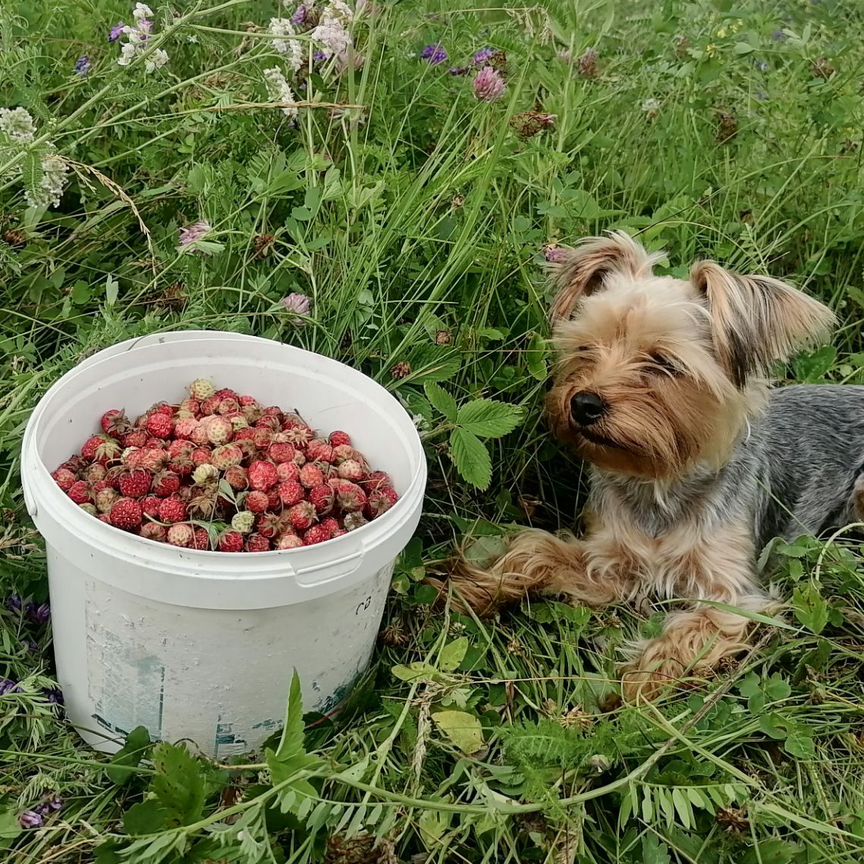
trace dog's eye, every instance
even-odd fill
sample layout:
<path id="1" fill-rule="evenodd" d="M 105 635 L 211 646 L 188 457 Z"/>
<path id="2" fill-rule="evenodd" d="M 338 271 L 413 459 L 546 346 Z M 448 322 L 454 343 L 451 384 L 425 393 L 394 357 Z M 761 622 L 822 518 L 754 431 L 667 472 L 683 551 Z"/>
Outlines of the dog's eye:
<path id="1" fill-rule="evenodd" d="M 650 371 L 660 374 L 664 374 L 674 376 L 679 376 L 681 371 L 676 362 L 664 354 L 657 352 L 652 352 L 649 356 L 651 366 Z"/>

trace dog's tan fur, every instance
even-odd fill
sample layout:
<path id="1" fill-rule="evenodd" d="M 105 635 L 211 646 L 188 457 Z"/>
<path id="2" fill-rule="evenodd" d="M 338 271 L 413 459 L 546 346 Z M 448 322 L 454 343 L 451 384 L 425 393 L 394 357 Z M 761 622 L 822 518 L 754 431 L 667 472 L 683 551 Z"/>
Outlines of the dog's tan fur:
<path id="1" fill-rule="evenodd" d="M 776 279 L 734 274 L 709 261 L 695 264 L 689 281 L 653 275 L 652 267 L 657 259 L 624 233 L 585 240 L 553 274 L 559 292 L 552 306 L 553 338 L 558 358 L 546 407 L 553 432 L 600 472 L 649 489 L 648 498 L 662 509 L 664 489 L 697 471 L 720 470 L 765 402 L 768 387 L 763 378 L 771 364 L 826 335 L 834 316 L 821 304 Z M 746 645 L 752 619 L 728 610 L 695 602 L 709 600 L 759 614 L 773 610 L 775 604 L 757 585 L 752 567 L 755 555 L 752 525 L 738 516 L 718 525 L 695 513 L 657 536 L 632 523 L 612 484 L 599 493 L 597 518 L 582 540 L 530 529 L 513 536 L 505 555 L 485 569 L 470 564 L 462 557 L 455 565 L 450 579 L 461 601 L 483 615 L 538 591 L 560 595 L 593 608 L 649 595 L 691 601 L 692 607 L 669 615 L 662 636 L 638 645 L 623 674 L 626 695 L 654 697 L 669 683 L 690 672 L 707 670 Z M 572 422 L 570 406 L 574 393 L 599 393 L 609 411 L 587 430 Z"/>

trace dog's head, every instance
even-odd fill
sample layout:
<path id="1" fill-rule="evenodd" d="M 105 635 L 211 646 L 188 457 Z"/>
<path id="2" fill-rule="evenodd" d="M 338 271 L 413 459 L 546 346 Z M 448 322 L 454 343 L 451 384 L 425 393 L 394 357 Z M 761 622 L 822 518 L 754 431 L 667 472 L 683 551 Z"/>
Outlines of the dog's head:
<path id="1" fill-rule="evenodd" d="M 698 461 L 720 466 L 738 438 L 748 415 L 758 407 L 764 389 L 761 383 L 772 364 L 827 337 L 835 317 L 825 306 L 777 279 L 735 274 L 708 260 L 695 264 L 687 281 L 653 274 L 653 266 L 662 255 L 650 254 L 627 234 L 616 232 L 607 237 L 586 239 L 554 265 L 554 280 L 558 290 L 552 311 L 554 343 L 558 357 L 547 406 L 555 435 L 575 446 L 580 455 L 599 467 L 627 475 L 654 479 L 679 477 Z"/>

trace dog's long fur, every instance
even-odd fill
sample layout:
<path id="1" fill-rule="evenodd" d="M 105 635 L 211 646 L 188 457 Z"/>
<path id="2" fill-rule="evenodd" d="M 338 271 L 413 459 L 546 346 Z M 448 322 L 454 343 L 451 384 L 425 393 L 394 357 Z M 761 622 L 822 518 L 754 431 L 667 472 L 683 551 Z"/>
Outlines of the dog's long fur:
<path id="1" fill-rule="evenodd" d="M 864 387 L 798 386 L 769 391 L 765 377 L 773 363 L 828 338 L 834 315 L 820 303 L 775 278 L 737 275 L 708 260 L 695 264 L 687 281 L 652 274 L 657 258 L 624 233 L 586 240 L 571 252 L 553 274 L 559 292 L 553 306 L 553 339 L 559 355 L 547 404 L 552 431 L 591 464 L 586 536 L 580 539 L 529 529 L 514 536 L 505 554 L 485 570 L 459 560 L 450 578 L 460 599 L 482 614 L 534 592 L 561 594 L 593 607 L 647 596 L 688 601 L 690 606 L 670 615 L 661 636 L 640 645 L 624 672 L 626 694 L 653 697 L 668 683 L 694 670 L 704 671 L 746 646 L 753 617 L 697 601 L 710 600 L 750 613 L 770 613 L 778 604 L 757 581 L 755 562 L 760 548 L 774 535 L 789 539 L 861 518 L 864 506 Z M 582 424 L 571 415 L 572 399 L 577 392 L 601 398 L 604 412 L 598 421 Z"/>

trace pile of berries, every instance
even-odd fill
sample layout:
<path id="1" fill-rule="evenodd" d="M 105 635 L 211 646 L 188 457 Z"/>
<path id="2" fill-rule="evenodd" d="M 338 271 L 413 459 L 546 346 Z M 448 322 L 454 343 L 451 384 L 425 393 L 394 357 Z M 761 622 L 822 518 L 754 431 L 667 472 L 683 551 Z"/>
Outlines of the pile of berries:
<path id="1" fill-rule="evenodd" d="M 178 405 L 158 403 L 132 423 L 121 410 L 112 409 L 101 416 L 101 432 L 87 439 L 79 454 L 62 463 L 52 475 L 59 487 L 79 506 L 102 521 L 146 538 L 180 547 L 228 552 L 254 552 L 294 548 L 324 542 L 356 529 L 388 510 L 399 499 L 386 472 L 371 470 L 364 456 L 353 448 L 348 434 L 339 430 L 321 437 L 296 413 L 260 405 L 253 397 L 214 387 L 210 380 L 198 379 L 189 386 L 189 396 Z"/>

